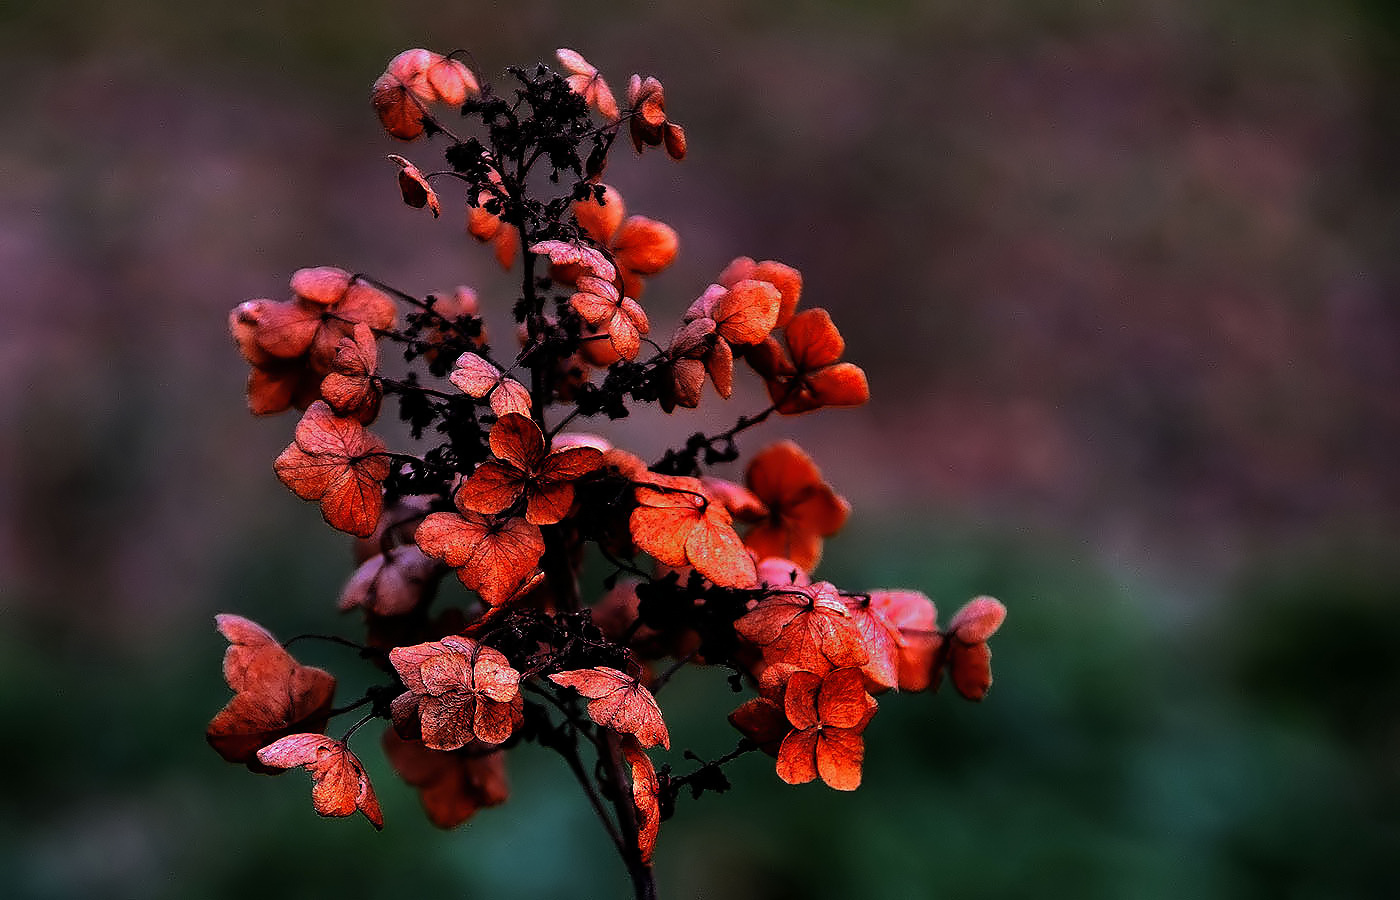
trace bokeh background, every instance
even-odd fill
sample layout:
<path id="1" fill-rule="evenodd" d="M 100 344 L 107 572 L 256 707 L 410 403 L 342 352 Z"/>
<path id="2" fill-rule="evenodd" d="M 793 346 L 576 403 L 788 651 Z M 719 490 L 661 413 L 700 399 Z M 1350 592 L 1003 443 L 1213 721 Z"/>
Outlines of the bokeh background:
<path id="1" fill-rule="evenodd" d="M 664 897 L 1395 897 L 1400 836 L 1400 465 L 1400 175 L 1400 8 L 1385 0 L 905 2 L 335 2 L 184 4 L 159 0 L 10 0 L 0 8 L 0 285 L 0 895 L 19 898 L 624 897 L 628 883 L 560 765 L 526 749 L 513 762 L 514 800 L 450 834 L 433 831 L 367 738 L 362 748 L 386 806 L 387 830 L 312 815 L 302 774 L 257 779 L 209 752 L 201 730 L 226 697 L 212 613 L 239 610 L 282 634 L 358 627 L 333 609 L 349 552 L 269 471 L 294 422 L 250 418 L 224 316 L 242 298 L 282 295 L 293 268 L 338 263 L 422 294 L 463 282 L 482 290 L 496 334 L 505 335 L 510 282 L 462 232 L 457 201 L 439 222 L 403 206 L 367 94 L 388 58 L 404 47 L 469 48 L 485 76 L 575 46 L 620 87 L 632 71 L 657 72 L 692 146 L 685 164 L 619 153 L 608 173 L 634 210 L 671 222 L 682 234 L 682 257 L 646 294 L 661 330 L 733 255 L 784 259 L 806 274 L 806 304 L 829 307 L 873 385 L 870 406 L 769 423 L 744 439 L 747 453 L 790 433 L 809 448 L 856 512 L 820 570 L 845 587 L 922 587 L 947 614 L 973 594 L 993 593 L 1011 609 L 995 647 L 997 686 L 979 707 L 946 695 L 889 697 L 869 731 L 865 784 L 855 795 L 783 786 L 757 757 L 734 766 L 735 792 L 685 804 L 663 832 L 656 863 Z M 671 687 L 675 746 L 714 756 L 732 746 L 723 679 L 698 671 Z M 684 421 L 647 411 L 610 432 L 648 453 L 760 404 L 752 386 Z M 342 671 L 353 664 L 333 648 L 303 656 Z"/>

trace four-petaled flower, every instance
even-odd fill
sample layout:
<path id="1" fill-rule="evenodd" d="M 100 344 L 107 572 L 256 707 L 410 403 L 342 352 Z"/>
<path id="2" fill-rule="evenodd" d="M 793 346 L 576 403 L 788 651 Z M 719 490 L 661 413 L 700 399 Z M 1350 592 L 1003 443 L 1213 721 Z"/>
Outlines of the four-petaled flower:
<path id="1" fill-rule="evenodd" d="M 492 745 L 504 742 L 522 721 L 523 699 L 519 691 L 520 674 L 499 651 L 460 636 L 449 636 L 437 641 L 393 649 L 388 657 L 408 690 L 392 702 L 394 717 L 401 730 L 416 717 L 425 747 L 436 750 L 456 750 L 474 741 Z"/>
<path id="2" fill-rule="evenodd" d="M 777 773 L 788 784 L 802 784 L 819 776 L 827 785 L 838 790 L 854 790 L 860 785 L 864 746 L 861 734 L 877 709 L 877 702 L 865 691 L 863 674 L 858 668 L 840 668 L 821 676 L 805 671 L 794 672 L 788 680 L 783 697 L 784 713 L 793 730 L 784 737 L 778 752 Z"/>

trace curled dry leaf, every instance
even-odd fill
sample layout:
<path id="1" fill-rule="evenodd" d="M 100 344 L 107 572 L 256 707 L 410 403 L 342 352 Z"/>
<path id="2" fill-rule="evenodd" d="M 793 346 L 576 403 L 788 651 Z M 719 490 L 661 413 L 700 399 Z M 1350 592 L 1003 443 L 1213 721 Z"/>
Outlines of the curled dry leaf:
<path id="1" fill-rule="evenodd" d="M 408 690 L 393 701 L 396 724 L 416 711 L 424 746 L 436 750 L 456 750 L 474 741 L 492 745 L 503 743 L 522 721 L 523 699 L 519 692 L 520 674 L 499 651 L 463 637 L 447 636 L 443 640 L 392 649 L 388 657 Z"/>
<path id="2" fill-rule="evenodd" d="M 438 197 L 422 172 L 404 157 L 392 154 L 387 157 L 399 166 L 398 181 L 404 202 L 412 208 L 421 209 L 426 206 L 435 218 L 440 217 L 441 209 Z"/>
<path id="3" fill-rule="evenodd" d="M 372 88 L 371 100 L 383 126 L 389 134 L 402 140 L 413 140 L 424 133 L 424 118 L 431 103 L 440 101 L 458 107 L 471 95 L 479 92 L 479 86 L 474 76 L 463 63 L 418 47 L 396 55 Z"/>
<path id="4" fill-rule="evenodd" d="M 942 642 L 936 623 L 936 609 L 932 601 L 923 593 L 909 590 L 878 590 L 870 592 L 870 605 L 898 630 L 902 639 L 898 657 L 898 688 L 907 691 L 920 691 L 929 688 L 934 660 Z"/>
<path id="5" fill-rule="evenodd" d="M 976 701 L 983 699 L 992 684 L 991 653 L 987 641 L 1003 622 L 1006 614 L 1005 606 L 993 598 L 984 596 L 973 599 L 955 614 L 944 636 L 944 640 L 934 664 L 933 683 L 936 688 L 943 671 L 947 672 L 957 692 L 966 699 Z"/>
<path id="6" fill-rule="evenodd" d="M 309 407 L 296 429 L 294 442 L 277 458 L 274 467 L 280 479 L 301 498 L 320 501 L 323 518 L 333 527 L 356 536 L 367 536 L 373 532 L 379 520 L 383 500 L 381 486 L 390 469 L 384 443 L 355 420 L 337 417 L 326 403 L 319 401 Z"/>
<path id="7" fill-rule="evenodd" d="M 501 805 L 508 799 L 509 789 L 506 776 L 504 752 L 484 745 L 471 745 L 449 752 L 429 749 L 420 741 L 403 739 L 392 729 L 385 729 L 382 741 L 384 751 L 394 769 L 406 783 L 418 789 L 421 804 L 430 822 L 438 828 L 449 829 L 468 821 L 479 809 Z"/>
<path id="8" fill-rule="evenodd" d="M 258 764 L 256 751 L 279 738 L 297 732 L 324 730 L 332 705 L 336 679 L 324 670 L 299 664 L 268 631 L 245 617 L 222 613 L 215 618 L 219 632 L 230 642 L 223 660 L 224 678 L 235 695 L 210 723 L 205 734 L 211 746 L 227 761 L 244 764 L 254 771 L 268 771 Z"/>
<path id="9" fill-rule="evenodd" d="M 686 143 L 684 131 L 681 127 L 668 119 L 665 109 L 664 87 L 660 81 L 652 76 L 642 77 L 634 74 L 629 81 L 628 92 L 628 103 L 634 112 L 629 121 L 629 131 L 634 147 L 639 154 L 645 146 L 659 146 L 664 143 L 668 155 L 677 160 L 683 159 L 686 153 Z"/>
<path id="10" fill-rule="evenodd" d="M 341 742 L 319 734 L 292 734 L 258 751 L 258 762 L 273 768 L 284 769 L 300 766 L 307 768 L 313 782 L 312 795 L 313 807 L 320 816 L 341 817 L 352 815 L 358 808 L 377 829 L 384 827 L 381 809 L 367 775 L 358 759 Z"/>
<path id="11" fill-rule="evenodd" d="M 363 562 L 343 587 L 339 600 L 339 607 L 343 612 L 359 607 L 378 616 L 397 616 L 411 613 L 430 598 L 445 569 L 439 561 L 429 558 L 414 544 L 394 547 Z"/>
<path id="12" fill-rule="evenodd" d="M 635 359 L 641 347 L 640 336 L 649 332 L 650 324 L 645 312 L 637 302 L 629 297 L 620 295 L 613 284 L 588 276 L 580 276 L 578 280 L 579 291 L 571 297 L 570 305 L 588 325 L 599 333 L 607 335 L 612 348 L 619 358 L 630 361 Z"/>
<path id="13" fill-rule="evenodd" d="M 550 675 L 550 680 L 561 686 L 575 689 L 583 696 L 590 699 L 587 709 L 589 717 L 595 722 L 618 733 L 634 736 L 643 747 L 662 746 L 669 750 L 669 735 L 660 710 L 650 692 L 636 679 L 619 670 L 602 666 L 589 669 L 573 670 Z"/>
<path id="14" fill-rule="evenodd" d="M 621 744 L 622 757 L 628 766 L 632 789 L 633 801 L 638 820 L 638 848 L 641 861 L 644 865 L 649 865 L 653 857 L 656 840 L 659 832 L 660 816 L 659 798 L 660 786 L 654 766 L 649 757 L 635 741 L 625 739 Z"/>
<path id="15" fill-rule="evenodd" d="M 553 265 L 562 266 L 577 266 L 586 273 L 606 282 L 613 282 L 617 277 L 617 269 L 600 251 L 582 244 L 555 240 L 547 240 L 536 243 L 529 248 L 529 252 L 548 257 Z"/>
<path id="16" fill-rule="evenodd" d="M 565 79 L 571 89 L 582 97 L 586 103 L 596 108 L 601 115 L 611 121 L 616 121 L 620 115 L 618 105 L 610 88 L 597 69 L 588 62 L 582 55 L 571 49 L 561 48 L 556 51 L 556 56 L 562 66 L 570 73 Z"/>
<path id="17" fill-rule="evenodd" d="M 338 416 L 353 418 L 366 425 L 374 421 L 378 414 L 383 395 L 382 386 L 376 374 L 378 369 L 378 354 L 376 341 L 371 329 L 363 323 L 356 323 L 351 335 L 341 340 L 329 374 L 322 380 L 320 388 L 322 397 Z"/>

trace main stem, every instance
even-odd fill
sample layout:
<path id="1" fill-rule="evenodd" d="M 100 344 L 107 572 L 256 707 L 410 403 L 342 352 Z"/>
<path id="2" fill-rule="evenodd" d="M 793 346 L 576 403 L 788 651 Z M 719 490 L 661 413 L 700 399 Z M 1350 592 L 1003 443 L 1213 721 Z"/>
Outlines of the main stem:
<path id="1" fill-rule="evenodd" d="M 613 787 L 611 797 L 622 832 L 623 844 L 620 851 L 632 881 L 636 900 L 656 900 L 657 894 L 652 866 L 642 860 L 639 844 L 639 826 L 635 807 L 630 792 L 626 790 L 625 764 L 622 758 L 620 736 L 614 732 L 606 729 L 604 736 L 607 751 L 602 761 L 606 769 L 606 774 Z"/>
<path id="2" fill-rule="evenodd" d="M 656 900 L 657 894 L 652 867 L 641 858 L 637 812 L 630 791 L 618 733 L 599 727 L 603 739 L 597 742 L 601 762 L 612 790 L 604 792 L 612 801 L 620 829 L 619 852 L 632 880 L 636 900 Z M 578 609 L 580 605 L 577 574 L 568 538 L 561 530 L 552 528 L 545 531 L 545 552 L 541 562 L 549 586 L 559 606 L 564 609 Z M 524 216 L 520 215 L 514 223 L 520 236 L 522 256 L 522 293 L 527 305 L 527 339 L 533 344 L 538 336 L 543 313 L 542 300 L 535 288 L 534 277 L 535 255 L 529 252 L 533 237 L 527 233 Z M 550 374 L 537 358 L 531 365 L 532 414 L 541 427 L 545 427 L 543 411 L 548 399 Z M 516 199 L 519 204 L 532 158 L 527 163 L 522 157 L 516 159 Z M 597 796 L 582 777 L 585 790 L 606 826 L 607 822 L 597 804 Z M 552 367 L 554 361 L 546 358 L 542 361 Z"/>

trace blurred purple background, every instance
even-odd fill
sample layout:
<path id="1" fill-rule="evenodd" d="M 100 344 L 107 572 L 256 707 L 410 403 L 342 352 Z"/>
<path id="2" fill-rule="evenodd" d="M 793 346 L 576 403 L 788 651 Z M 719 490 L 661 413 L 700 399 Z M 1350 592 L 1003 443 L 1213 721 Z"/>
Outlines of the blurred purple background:
<path id="1" fill-rule="evenodd" d="M 631 71 L 657 73 L 691 144 L 686 162 L 618 153 L 608 173 L 630 210 L 670 222 L 681 234 L 681 258 L 647 290 L 646 305 L 663 337 L 696 293 L 735 255 L 782 259 L 805 273 L 804 305 L 829 308 L 873 387 L 870 406 L 769 423 L 743 443 L 746 453 L 790 433 L 854 504 L 853 546 L 945 527 L 1059 547 L 1126 585 L 1126 602 L 1158 625 L 1221 615 L 1242 575 L 1310 554 L 1389 560 L 1400 525 L 1400 257 L 1397 253 L 1398 15 L 1385 3 L 1047 3 L 853 2 L 645 4 L 240 3 L 208 9 L 151 0 L 51 4 L 21 0 L 0 11 L 0 72 L 9 88 L 0 110 L 0 312 L 0 628 L 9 657 L 6 710 L 30 723 L 57 670 L 61 706 L 81 722 L 92 682 L 192 666 L 209 715 L 222 703 L 210 614 L 223 607 L 264 610 L 279 634 L 321 622 L 330 599 L 249 597 L 254 584 L 333 592 L 340 544 L 269 472 L 294 420 L 253 420 L 242 407 L 245 370 L 226 334 L 226 311 L 245 298 L 285 295 L 287 276 L 301 265 L 340 264 L 420 294 L 464 283 L 479 289 L 493 334 L 507 335 L 511 280 L 462 232 L 462 202 L 445 191 L 441 221 L 402 206 L 387 152 L 434 165 L 439 149 L 384 137 L 367 105 L 368 86 L 398 49 L 468 47 L 486 78 L 569 45 L 583 52 L 620 91 Z M 648 454 L 761 405 L 751 383 L 728 405 L 709 395 L 696 416 L 641 412 L 609 432 Z M 62 788 L 18 801 L 6 832 L 17 837 L 42 805 L 40 843 L 91 811 Z M 70 895 L 146 896 L 148 881 L 118 872 Z M 67 896 L 65 882 L 33 874 L 15 850 L 22 895 Z M 208 753 L 184 765 L 193 785 L 219 765 Z M 111 736 L 97 742 L 124 760 L 142 753 Z M 1067 633 L 1076 627 L 1073 606 L 1053 609 Z M 44 745 L 37 737 L 11 749 L 18 761 Z M 1396 750 L 1391 728 L 1372 747 Z"/>

